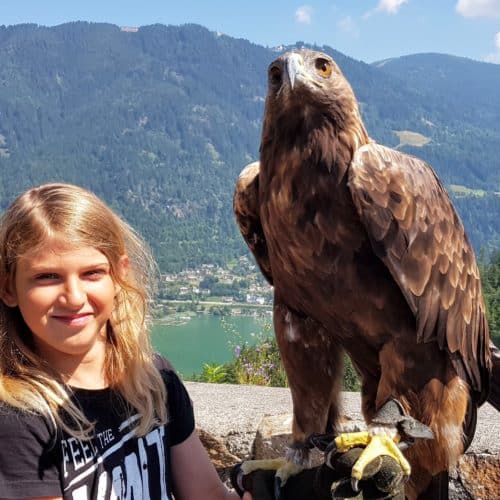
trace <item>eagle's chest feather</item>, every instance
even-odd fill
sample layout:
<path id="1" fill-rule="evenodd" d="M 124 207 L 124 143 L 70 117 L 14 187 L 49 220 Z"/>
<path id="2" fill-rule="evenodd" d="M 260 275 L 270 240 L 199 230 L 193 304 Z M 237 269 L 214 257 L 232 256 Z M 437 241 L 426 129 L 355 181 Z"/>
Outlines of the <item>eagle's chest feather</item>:
<path id="1" fill-rule="evenodd" d="M 362 227 L 354 207 L 350 193 L 344 179 L 339 182 L 334 174 L 322 165 L 297 164 L 277 166 L 270 177 L 265 178 L 260 192 L 260 216 L 267 243 L 274 277 L 279 279 L 276 273 L 283 274 L 287 282 L 313 275 L 322 280 L 333 279 L 340 282 L 349 277 L 338 276 L 340 267 L 356 260 L 356 256 L 366 242 L 366 234 Z"/>

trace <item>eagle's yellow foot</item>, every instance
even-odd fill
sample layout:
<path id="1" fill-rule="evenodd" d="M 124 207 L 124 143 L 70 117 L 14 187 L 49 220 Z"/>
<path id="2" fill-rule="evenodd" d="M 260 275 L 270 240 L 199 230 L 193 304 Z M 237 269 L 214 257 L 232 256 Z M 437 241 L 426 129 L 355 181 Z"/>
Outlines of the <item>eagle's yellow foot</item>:
<path id="1" fill-rule="evenodd" d="M 286 458 L 279 458 L 277 459 L 271 459 L 253 460 L 245 461 L 241 464 L 241 468 L 242 472 L 246 475 L 251 473 L 257 470 L 273 470 L 277 471 L 286 466 L 287 462 Z"/>
<path id="2" fill-rule="evenodd" d="M 384 433 L 372 434 L 366 430 L 362 432 L 348 433 L 338 435 L 335 439 L 335 444 L 336 452 L 343 453 L 355 447 L 364 447 L 362 452 L 357 461 L 353 464 L 351 475 L 352 479 L 353 489 L 357 489 L 358 480 L 369 478 L 372 474 L 368 469 L 371 463 L 378 458 L 385 455 L 393 458 L 402 469 L 404 475 L 409 476 L 411 472 L 411 466 L 398 447 L 397 443 L 401 440 L 398 434 L 393 438 Z"/>
<path id="3" fill-rule="evenodd" d="M 240 467 L 241 472 L 244 477 L 254 472 L 260 470 L 272 470 L 276 471 L 274 477 L 274 495 L 276 499 L 280 499 L 282 495 L 282 490 L 289 478 L 299 473 L 307 467 L 289 458 L 279 458 L 275 459 L 252 460 L 243 462 Z"/>

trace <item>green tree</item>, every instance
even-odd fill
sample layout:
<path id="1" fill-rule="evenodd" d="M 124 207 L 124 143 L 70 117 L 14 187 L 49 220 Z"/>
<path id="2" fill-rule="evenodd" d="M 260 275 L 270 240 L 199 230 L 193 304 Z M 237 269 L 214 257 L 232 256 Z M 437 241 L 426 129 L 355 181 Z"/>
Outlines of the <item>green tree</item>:
<path id="1" fill-rule="evenodd" d="M 483 260 L 480 266 L 483 290 L 487 311 L 491 338 L 496 345 L 500 346 L 500 251 L 496 251 L 492 256 L 490 261 L 486 264 Z"/>

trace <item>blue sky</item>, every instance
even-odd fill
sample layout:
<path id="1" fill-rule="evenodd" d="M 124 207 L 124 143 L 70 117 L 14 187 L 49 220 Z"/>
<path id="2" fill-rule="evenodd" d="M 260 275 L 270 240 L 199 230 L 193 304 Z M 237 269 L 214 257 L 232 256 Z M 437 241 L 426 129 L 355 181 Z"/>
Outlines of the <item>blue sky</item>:
<path id="1" fill-rule="evenodd" d="M 163 0 L 0 0 L 0 24 L 9 25 L 29 22 L 50 26 L 77 20 L 108 22 L 122 26 L 140 26 L 156 23 L 178 25 L 188 23 L 196 23 L 237 38 L 244 38 L 260 45 L 273 46 L 301 41 L 330 46 L 354 58 L 368 62 L 408 54 L 424 52 L 440 52 L 485 61 L 500 63 L 500 0 L 342 0 L 336 1 L 244 0 L 179 0 L 175 1 Z"/>

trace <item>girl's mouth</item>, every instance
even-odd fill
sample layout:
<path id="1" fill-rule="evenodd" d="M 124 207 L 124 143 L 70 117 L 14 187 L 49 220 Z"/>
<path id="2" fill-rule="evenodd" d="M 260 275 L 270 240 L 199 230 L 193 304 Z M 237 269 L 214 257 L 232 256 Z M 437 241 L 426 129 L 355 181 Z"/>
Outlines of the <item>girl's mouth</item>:
<path id="1" fill-rule="evenodd" d="M 57 315 L 51 316 L 56 320 L 61 322 L 69 326 L 80 327 L 86 325 L 90 321 L 92 317 L 92 313 L 82 313 L 84 314 L 64 315 Z"/>

